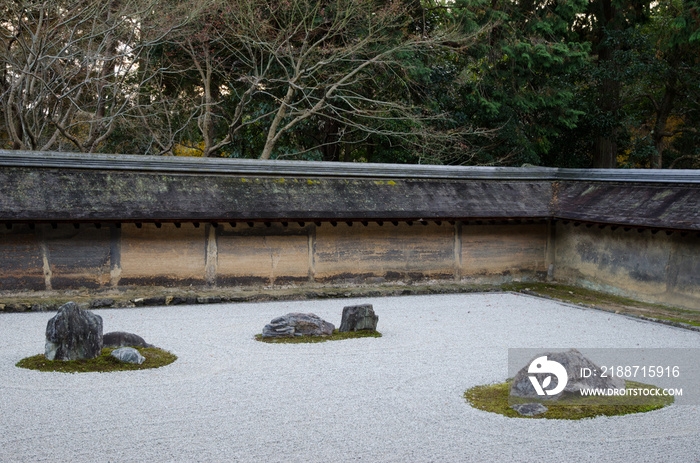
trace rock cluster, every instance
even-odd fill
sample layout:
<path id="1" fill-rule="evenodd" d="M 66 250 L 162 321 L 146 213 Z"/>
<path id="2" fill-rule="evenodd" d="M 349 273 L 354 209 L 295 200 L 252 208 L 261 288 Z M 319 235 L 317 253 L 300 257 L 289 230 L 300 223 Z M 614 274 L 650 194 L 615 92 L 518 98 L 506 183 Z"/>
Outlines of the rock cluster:
<path id="1" fill-rule="evenodd" d="M 324 336 L 331 335 L 335 329 L 334 325 L 324 320 L 312 313 L 289 313 L 285 315 L 274 319 L 263 328 L 262 337 L 288 337 L 305 335 Z"/>
<path id="2" fill-rule="evenodd" d="M 65 361 L 81 359 L 91 359 L 100 356 L 103 345 L 103 322 L 100 316 L 81 309 L 73 302 L 69 302 L 60 307 L 56 315 L 48 321 L 46 331 L 45 358 L 49 360 L 60 360 Z"/>
<path id="3" fill-rule="evenodd" d="M 112 355 L 122 361 L 141 364 L 145 359 L 134 347 L 155 347 L 136 334 L 124 332 L 112 332 L 103 335 L 103 323 L 101 317 L 88 310 L 81 309 L 73 302 L 68 302 L 60 307 L 56 315 L 48 321 L 46 331 L 45 356 L 46 360 L 57 360 L 64 361 L 95 358 L 100 355 L 103 347 L 111 347 L 124 348 L 113 351 Z"/>
<path id="4" fill-rule="evenodd" d="M 262 338 L 302 336 L 300 335 L 325 336 L 332 335 L 336 327 L 312 313 L 289 313 L 283 316 L 275 318 L 263 328 Z M 339 332 L 345 332 L 367 330 L 375 331 L 378 323 L 378 317 L 374 312 L 371 303 L 344 307 Z"/>
<path id="5" fill-rule="evenodd" d="M 348 306 L 344 307 L 339 332 L 345 332 L 365 330 L 376 330 L 378 321 L 378 317 L 375 313 L 371 304 L 361 304 L 363 305 Z"/>

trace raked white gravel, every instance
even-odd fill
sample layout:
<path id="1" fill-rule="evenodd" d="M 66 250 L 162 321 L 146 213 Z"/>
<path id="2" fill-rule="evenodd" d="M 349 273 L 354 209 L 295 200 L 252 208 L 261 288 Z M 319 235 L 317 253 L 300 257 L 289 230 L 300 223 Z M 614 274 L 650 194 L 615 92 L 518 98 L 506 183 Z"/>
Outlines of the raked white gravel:
<path id="1" fill-rule="evenodd" d="M 43 352 L 45 326 L 52 313 L 0 314 L 0 462 L 341 462 L 346 461 L 391 462 L 545 461 L 700 462 L 700 407 L 675 405 L 651 413 L 573 421 L 513 419 L 473 409 L 464 401 L 463 392 L 471 386 L 506 380 L 508 347 L 700 347 L 699 333 L 517 294 L 476 294 L 186 306 L 96 310 L 103 318 L 105 332 L 119 330 L 137 333 L 151 343 L 175 353 L 180 358 L 168 367 L 134 372 L 74 374 L 44 373 L 14 367 L 21 358 Z M 344 305 L 373 303 L 383 337 L 310 344 L 264 344 L 252 339 L 272 318 L 290 312 L 312 312 L 338 326 Z"/>

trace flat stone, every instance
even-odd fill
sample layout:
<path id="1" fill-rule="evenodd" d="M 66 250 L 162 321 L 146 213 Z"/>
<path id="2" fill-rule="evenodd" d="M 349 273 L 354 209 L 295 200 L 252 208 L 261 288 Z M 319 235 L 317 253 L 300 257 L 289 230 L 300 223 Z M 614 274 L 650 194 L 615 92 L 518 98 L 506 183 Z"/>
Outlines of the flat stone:
<path id="1" fill-rule="evenodd" d="M 159 306 L 166 305 L 166 297 L 164 296 L 159 296 L 155 297 L 143 298 L 143 305 L 148 306 Z"/>
<path id="2" fill-rule="evenodd" d="M 102 298 L 100 299 L 95 299 L 91 301 L 90 306 L 92 308 L 110 307 L 115 304 L 115 300 L 111 298 Z"/>
<path id="3" fill-rule="evenodd" d="M 363 305 L 348 306 L 344 307 L 339 332 L 347 332 L 365 330 L 376 330 L 378 321 L 378 317 L 375 313 L 371 304 L 361 304 Z"/>
<path id="4" fill-rule="evenodd" d="M 283 324 L 267 324 L 263 329 L 262 333 L 262 337 L 290 337 L 294 336 L 295 332 L 294 327 Z"/>
<path id="5" fill-rule="evenodd" d="M 58 313 L 48 321 L 46 331 L 45 357 L 49 360 L 57 360 L 66 361 L 80 359 L 91 359 L 99 356 L 103 346 L 103 323 L 101 317 L 89 311 L 81 309 L 73 302 L 68 302 L 59 308 Z"/>
<path id="6" fill-rule="evenodd" d="M 188 304 L 192 305 L 197 303 L 197 297 L 193 296 L 174 296 L 170 302 L 169 305 L 175 305 Z"/>
<path id="7" fill-rule="evenodd" d="M 117 331 L 104 334 L 103 339 L 103 347 L 123 347 L 127 346 L 136 347 L 156 347 L 150 344 L 149 344 L 141 337 L 135 334 L 126 332 Z"/>
<path id="8" fill-rule="evenodd" d="M 538 415 L 544 413 L 548 411 L 547 407 L 540 403 L 526 403 L 524 404 L 517 404 L 510 407 L 521 415 L 526 416 L 533 416 Z"/>
<path id="9" fill-rule="evenodd" d="M 51 310 L 52 308 L 56 309 L 54 308 L 56 307 L 51 304 L 41 303 L 36 303 L 38 304 L 33 304 L 31 308 L 31 311 L 36 312 L 45 312 Z"/>
<path id="10" fill-rule="evenodd" d="M 286 337 L 306 335 L 321 336 L 327 336 L 332 334 L 335 329 L 334 325 L 311 313 L 306 314 L 302 313 L 290 313 L 280 317 L 275 318 L 263 328 L 262 337 Z"/>
<path id="11" fill-rule="evenodd" d="M 137 364 L 141 364 L 145 361 L 145 357 L 139 353 L 139 351 L 134 348 L 130 347 L 123 347 L 114 350 L 110 355 L 120 361 L 127 363 Z"/>

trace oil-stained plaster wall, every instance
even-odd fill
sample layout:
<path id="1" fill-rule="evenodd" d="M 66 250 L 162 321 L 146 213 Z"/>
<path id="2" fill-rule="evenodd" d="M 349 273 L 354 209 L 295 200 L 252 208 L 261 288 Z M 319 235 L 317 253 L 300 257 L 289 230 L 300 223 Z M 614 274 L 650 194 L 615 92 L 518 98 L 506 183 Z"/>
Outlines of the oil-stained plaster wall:
<path id="1" fill-rule="evenodd" d="M 115 287 L 129 285 L 259 285 L 300 284 L 311 282 L 358 282 L 413 281 L 433 279 L 498 283 L 515 279 L 540 279 L 547 273 L 547 224 L 475 225 L 444 222 L 397 222 L 341 223 L 293 224 L 269 223 L 204 225 L 196 226 L 192 223 L 158 225 L 150 223 L 95 226 L 83 224 L 77 228 L 70 224 L 13 225 L 11 229 L 0 229 L 0 289 L 50 289 Z"/>
<path id="2" fill-rule="evenodd" d="M 130 285 L 276 285 L 294 283 L 411 281 L 429 279 L 491 283 L 522 279 L 556 279 L 645 300 L 700 309 L 700 177 L 696 171 L 604 170 L 368 165 L 349 163 L 277 162 L 212 159 L 185 159 L 0 151 L 0 289 L 47 289 L 116 287 Z"/>
<path id="3" fill-rule="evenodd" d="M 619 227 L 605 227 L 568 224 L 557 222 L 556 227 L 554 276 L 556 280 L 570 283 L 639 300 L 695 309 L 700 308 L 700 237 L 693 233 L 657 231 Z"/>
<path id="4" fill-rule="evenodd" d="M 315 277 L 321 281 L 331 281 L 339 279 L 358 280 L 368 278 L 378 280 L 417 280 L 429 278 L 444 279 L 453 279 L 455 270 L 455 246 L 454 227 L 448 223 L 422 225 L 401 223 L 397 226 L 390 223 L 379 224 L 373 223 L 364 226 L 357 222 L 352 226 L 342 223 L 335 227 L 323 226 L 316 230 L 315 249 Z"/>
<path id="5" fill-rule="evenodd" d="M 628 229 L 555 223 L 484 225 L 445 222 L 410 225 L 404 222 L 336 224 L 320 224 L 275 223 L 232 226 L 228 224 L 195 226 L 191 223 L 175 224 L 128 224 L 104 226 L 57 224 L 55 228 L 48 224 L 18 225 L 0 231 L 0 289 L 53 289 L 114 287 L 132 285 L 216 285 L 220 286 L 302 284 L 309 282 L 355 282 L 416 281 L 433 279 L 487 283 L 500 283 L 513 280 L 544 280 L 551 265 L 554 279 L 642 300 L 691 308 L 700 307 L 700 241 L 695 234 L 657 232 Z"/>
<path id="6" fill-rule="evenodd" d="M 110 225 L 37 224 L 33 226 L 18 224 L 0 229 L 0 289 L 57 289 L 114 287 L 136 285 L 192 285 L 241 286 L 297 284 L 332 282 L 377 283 L 396 281 L 446 280 L 493 284 L 516 280 L 545 280 L 549 274 L 556 280 L 646 301 L 696 309 L 700 306 L 700 237 L 694 233 L 657 231 L 630 228 L 567 223 L 561 221 L 526 224 L 478 224 L 457 222 L 401 222 L 305 223 L 259 223 L 231 225 L 154 223 Z"/>

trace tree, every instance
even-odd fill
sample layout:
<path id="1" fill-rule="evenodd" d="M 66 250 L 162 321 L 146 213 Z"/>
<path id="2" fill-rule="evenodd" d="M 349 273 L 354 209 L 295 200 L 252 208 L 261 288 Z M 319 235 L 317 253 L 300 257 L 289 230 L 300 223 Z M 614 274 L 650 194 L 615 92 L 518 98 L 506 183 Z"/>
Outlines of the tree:
<path id="1" fill-rule="evenodd" d="M 210 2 L 199 20 L 191 23 L 189 28 L 171 36 L 170 49 L 163 54 L 164 67 L 176 69 L 197 87 L 198 100 L 192 110 L 192 120 L 198 120 L 198 138 L 203 140 L 203 155 L 207 156 L 234 145 L 251 126 L 265 131 L 265 135 L 259 154 L 260 159 L 269 159 L 283 154 L 275 151 L 282 141 L 292 142 L 293 133 L 312 121 L 326 130 L 326 138 L 310 146 L 308 137 L 293 148 L 296 154 L 351 143 L 362 143 L 373 137 L 389 138 L 413 149 L 442 149 L 454 139 L 473 131 L 470 125 L 446 132 L 435 130 L 430 123 L 443 117 L 416 103 L 413 93 L 415 85 L 412 68 L 419 57 L 466 46 L 470 39 L 447 25 L 427 36 L 411 29 L 413 20 L 401 2 L 365 0 L 289 0 L 275 1 L 237 0 Z"/>
<path id="2" fill-rule="evenodd" d="M 624 0 L 596 0 L 590 1 L 585 19 L 578 22 L 577 28 L 583 40 L 591 40 L 596 57 L 597 72 L 593 73 L 595 77 L 596 107 L 598 116 L 607 123 L 600 125 L 594 139 L 593 166 L 601 168 L 612 168 L 616 166 L 619 151 L 618 140 L 621 132 L 622 110 L 621 92 L 626 68 L 618 59 L 629 46 L 629 37 L 636 26 L 646 21 L 649 14 L 650 1 Z"/>
<path id="3" fill-rule="evenodd" d="M 106 142 L 117 126 L 133 118 L 138 118 L 139 92 L 154 76 L 137 70 L 141 55 L 176 27 L 171 24 L 168 30 L 158 34 L 148 28 L 145 18 L 153 14 L 156 3 L 139 0 L 113 0 L 106 2 L 91 0 L 54 0 L 43 2 L 17 0 L 5 3 L 5 19 L 0 25 L 0 98 L 2 102 L 4 131 L 14 149 L 37 150 L 62 149 L 66 144 L 83 152 L 95 152 Z"/>
<path id="4" fill-rule="evenodd" d="M 650 23 L 638 31 L 644 42 L 638 61 L 640 69 L 639 84 L 633 87 L 633 96 L 642 98 L 644 104 L 639 107 L 641 125 L 650 128 L 642 136 L 648 140 L 649 149 L 647 161 L 651 168 L 664 168 L 665 152 L 674 153 L 673 159 L 666 165 L 674 165 L 686 159 L 697 158 L 700 153 L 696 148 L 693 152 L 686 142 L 692 140 L 695 147 L 699 138 L 698 125 L 700 116 L 700 7 L 684 1 L 668 1 L 655 4 L 650 15 Z M 673 149 L 673 143 L 686 145 L 685 154 Z"/>
<path id="5" fill-rule="evenodd" d="M 693 161 L 697 151 L 698 102 L 699 10 L 696 1 L 664 0 L 659 2 L 620 0 L 509 2 L 505 1 L 462 0 L 457 11 L 472 25 L 491 21 L 497 24 L 447 80 L 453 85 L 461 79 L 462 107 L 449 102 L 457 117 L 468 118 L 476 125 L 492 128 L 498 135 L 480 143 L 482 163 L 534 164 L 576 167 L 617 167 L 618 163 L 635 167 L 663 167 Z M 674 153 L 665 161 L 665 153 Z"/>
<path id="6" fill-rule="evenodd" d="M 495 24 L 454 68 L 448 80 L 458 83 L 458 99 L 451 98 L 440 103 L 446 108 L 451 105 L 455 118 L 467 120 L 477 126 L 487 127 L 496 132 L 495 136 L 486 137 L 478 142 L 480 163 L 513 165 L 532 164 L 552 164 L 554 141 L 562 134 L 575 127 L 582 115 L 575 93 L 580 73 L 589 62 L 590 44 L 576 40 L 573 25 L 587 4 L 582 1 L 558 2 L 461 0 L 455 3 L 455 14 L 460 15 L 469 31 L 491 22 Z"/>
<path id="7" fill-rule="evenodd" d="M 698 69 L 699 43 L 697 6 L 690 2 L 666 0 L 658 2 L 595 2 L 590 5 L 588 11 L 575 26 L 581 40 L 591 40 L 595 54 L 589 67 L 583 70 L 581 84 L 577 86 L 576 94 L 584 114 L 575 128 L 561 138 L 558 150 L 571 152 L 571 146 L 577 147 L 577 152 L 590 155 L 594 167 L 663 167 L 670 166 L 676 157 L 683 157 L 682 161 L 693 157 L 698 121 Z M 610 19 L 607 26 L 601 25 L 601 16 Z M 666 163 L 664 152 L 673 154 Z"/>

